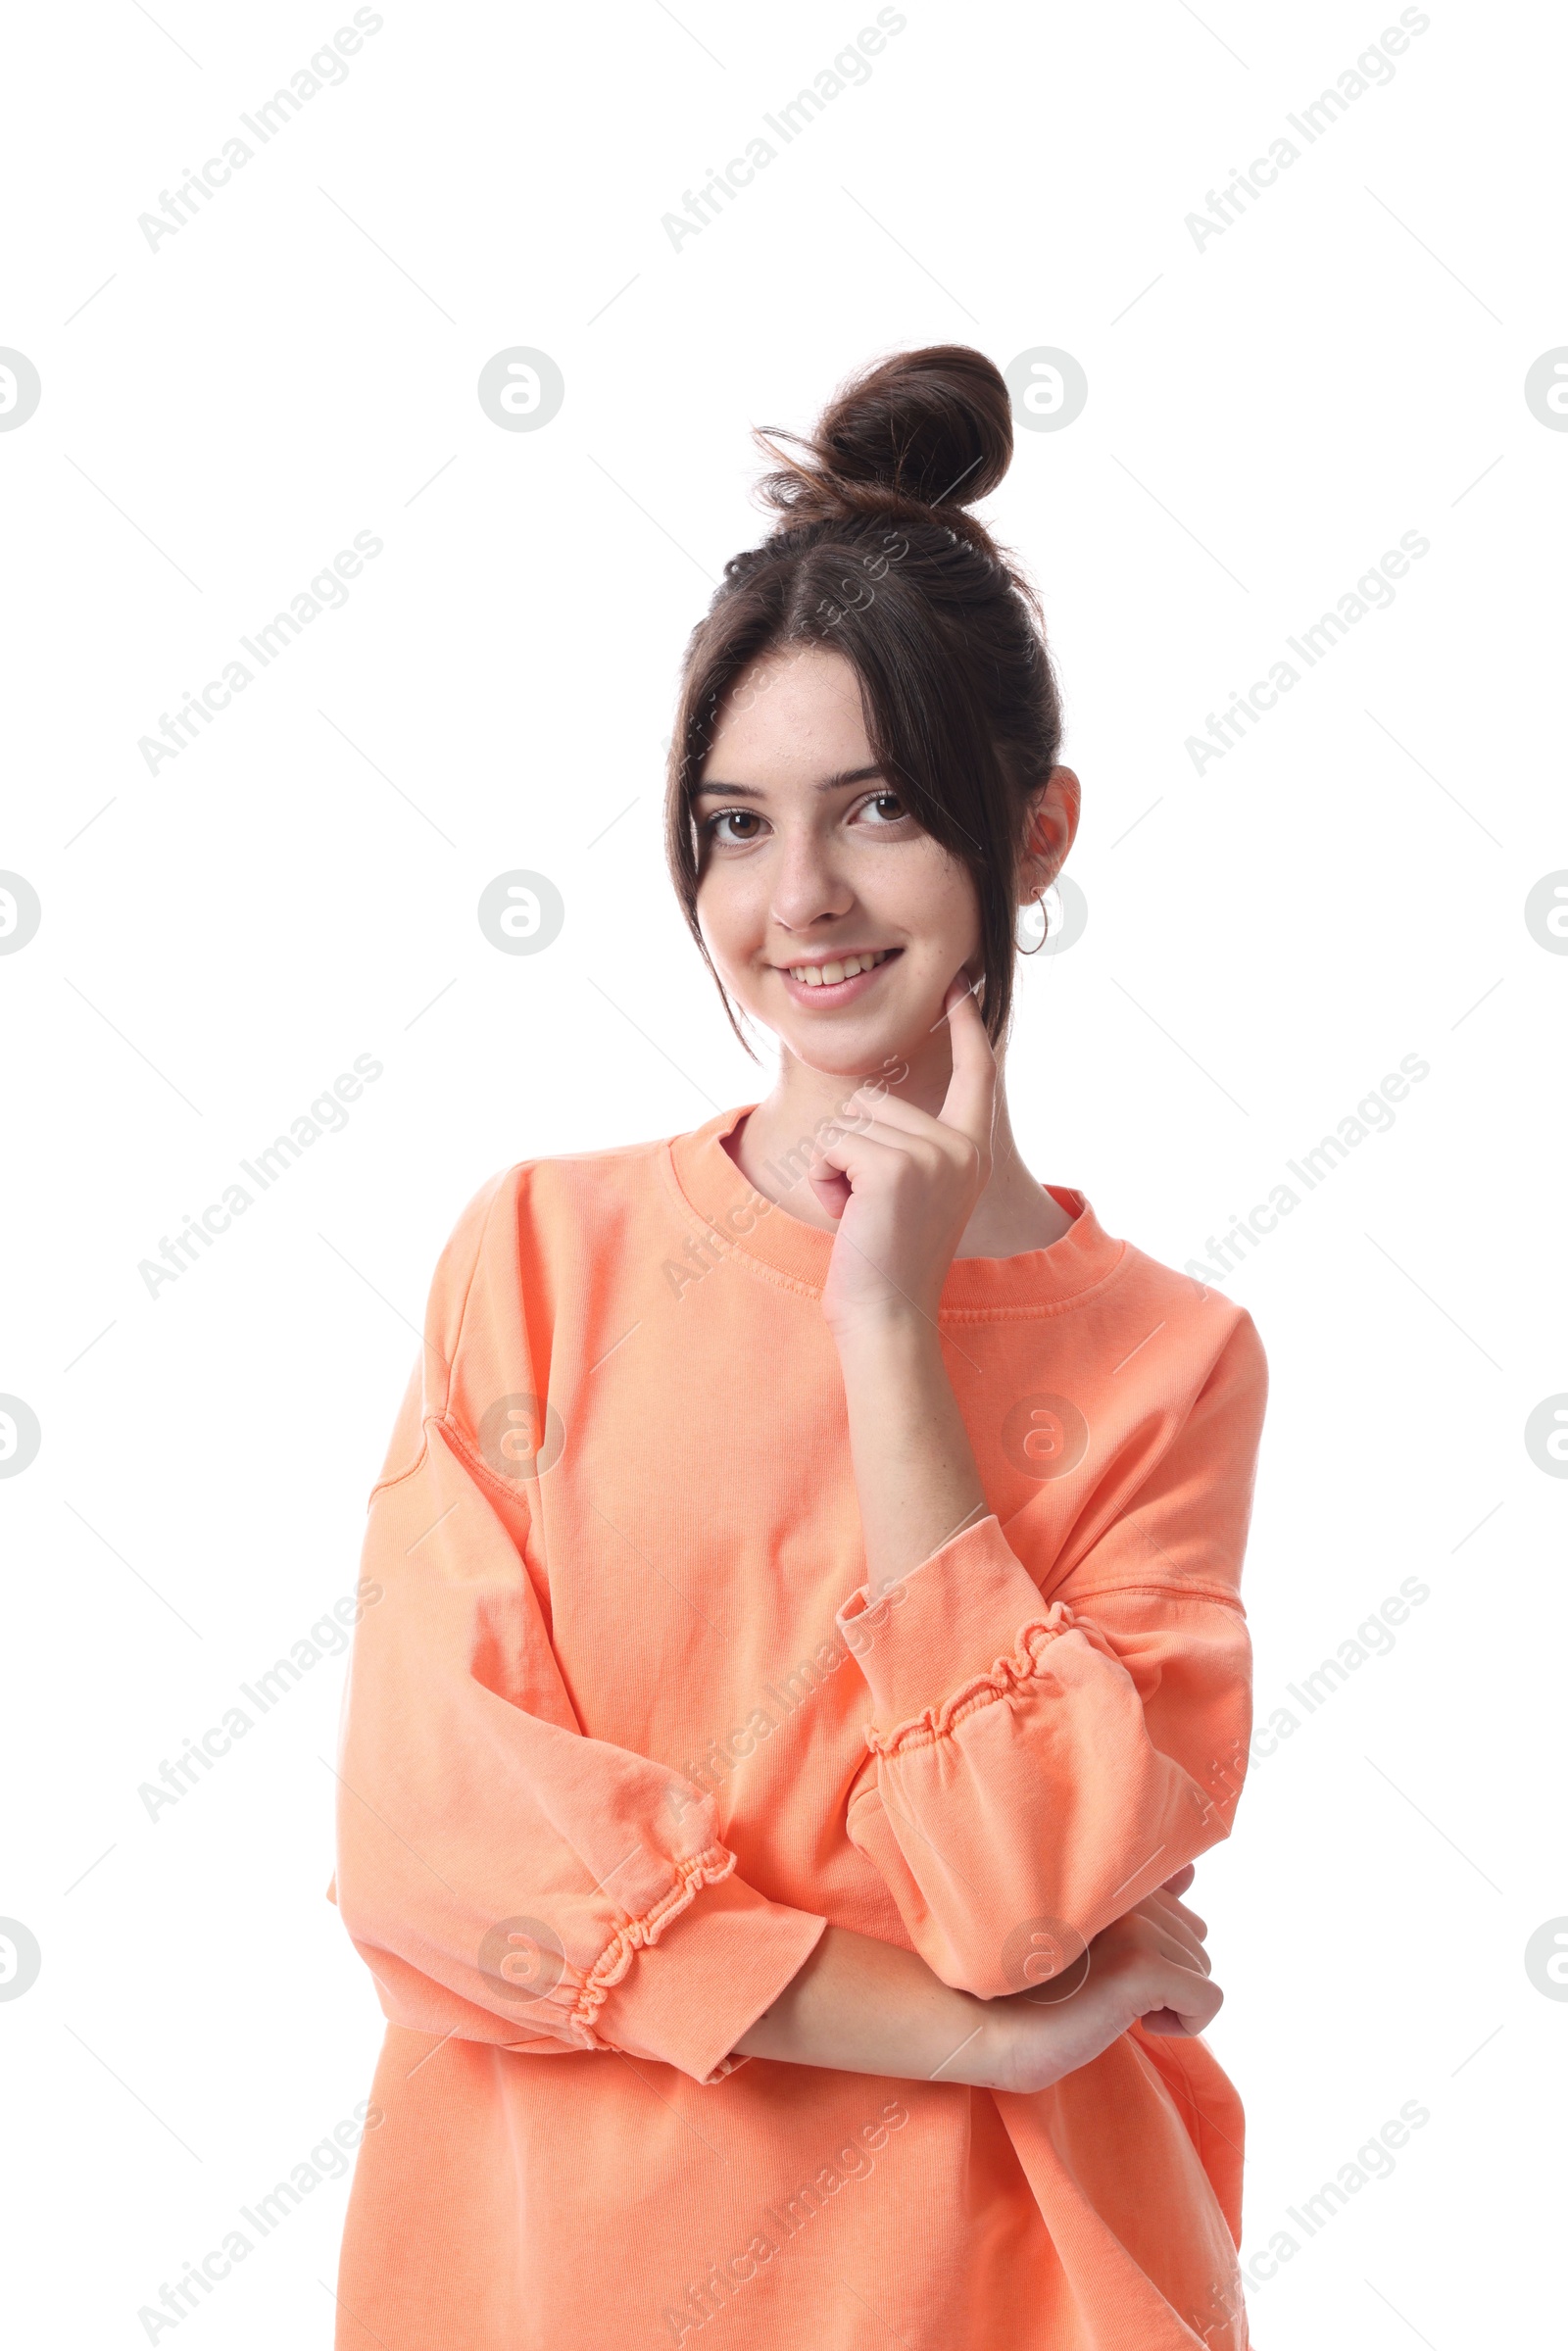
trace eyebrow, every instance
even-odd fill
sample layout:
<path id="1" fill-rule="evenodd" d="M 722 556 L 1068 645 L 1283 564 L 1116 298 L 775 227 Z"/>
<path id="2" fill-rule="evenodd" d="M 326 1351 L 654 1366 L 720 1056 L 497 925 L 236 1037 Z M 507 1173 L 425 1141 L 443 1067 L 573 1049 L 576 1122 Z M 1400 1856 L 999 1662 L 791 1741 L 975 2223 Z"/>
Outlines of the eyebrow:
<path id="1" fill-rule="evenodd" d="M 836 773 L 818 782 L 815 788 L 818 792 L 827 793 L 868 780 L 885 777 L 884 767 L 874 764 Z M 702 782 L 694 787 L 692 797 L 715 796 L 762 798 L 766 796 L 760 788 L 744 785 L 718 782 Z"/>

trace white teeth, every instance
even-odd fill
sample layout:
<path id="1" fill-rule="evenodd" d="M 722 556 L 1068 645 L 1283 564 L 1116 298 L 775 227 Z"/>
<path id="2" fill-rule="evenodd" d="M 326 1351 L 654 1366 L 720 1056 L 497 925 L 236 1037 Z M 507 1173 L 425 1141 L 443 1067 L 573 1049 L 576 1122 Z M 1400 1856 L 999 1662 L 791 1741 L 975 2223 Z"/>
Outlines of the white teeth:
<path id="1" fill-rule="evenodd" d="M 879 965 L 891 951 L 883 951 L 827 961 L 822 966 L 805 965 L 789 967 L 791 977 L 799 983 L 811 987 L 834 985 Z"/>

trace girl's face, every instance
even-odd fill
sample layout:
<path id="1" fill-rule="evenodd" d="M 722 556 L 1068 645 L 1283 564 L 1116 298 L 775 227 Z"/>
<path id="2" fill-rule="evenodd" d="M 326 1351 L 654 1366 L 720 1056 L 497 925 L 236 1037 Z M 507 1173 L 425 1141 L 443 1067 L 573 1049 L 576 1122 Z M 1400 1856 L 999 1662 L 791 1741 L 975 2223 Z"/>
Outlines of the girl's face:
<path id="1" fill-rule="evenodd" d="M 793 647 L 761 659 L 736 682 L 720 717 L 693 805 L 699 836 L 698 917 L 713 964 L 731 996 L 804 1064 L 832 1075 L 865 1076 L 901 1059 L 917 1068 L 940 1054 L 946 1041 L 933 1038 L 948 985 L 960 968 L 977 980 L 980 934 L 977 895 L 967 867 L 920 828 L 878 766 L 866 735 L 857 675 L 843 656 L 821 649 Z"/>

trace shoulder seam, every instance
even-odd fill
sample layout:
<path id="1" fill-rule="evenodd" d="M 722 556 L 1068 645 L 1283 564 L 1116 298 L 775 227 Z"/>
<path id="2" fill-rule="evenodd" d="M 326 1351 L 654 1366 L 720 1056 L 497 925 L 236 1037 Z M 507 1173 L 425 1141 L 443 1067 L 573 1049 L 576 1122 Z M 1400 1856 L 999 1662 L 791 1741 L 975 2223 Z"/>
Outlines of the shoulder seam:
<path id="1" fill-rule="evenodd" d="M 401 1470 L 378 1478 L 369 1491 L 366 1505 L 368 1513 L 377 1494 L 413 1476 L 422 1465 L 428 1453 L 428 1430 L 431 1419 L 442 1420 L 450 1405 L 454 1366 L 460 1353 L 471 1292 L 497 1199 L 529 1163 L 521 1160 L 490 1177 L 491 1195 L 478 1225 L 471 1259 L 465 1278 L 450 1360 L 429 1337 L 434 1275 L 426 1294 L 425 1309 L 418 1334 L 421 1355 L 433 1355 L 442 1366 L 443 1378 L 439 1409 L 426 1406 L 419 1421 L 420 1443 L 416 1457 Z M 466 1205 L 481 1197 L 485 1187 L 481 1186 Z M 451 1234 L 440 1254 L 444 1256 L 451 1244 Z"/>
<path id="2" fill-rule="evenodd" d="M 537 1478 L 513 1482 L 500 1478 L 483 1459 L 460 1422 L 448 1412 L 428 1415 L 428 1421 L 434 1421 L 452 1441 L 466 1466 L 499 1494 L 526 1508 L 532 1521 L 533 1513 L 519 1488 L 528 1483 L 537 1483 Z"/>
<path id="3" fill-rule="evenodd" d="M 450 1410 L 454 1370 L 462 1348 L 474 1283 L 498 1200 L 506 1194 L 515 1195 L 517 1179 L 531 1162 L 520 1161 L 503 1171 L 497 1179 L 476 1235 L 472 1257 L 466 1279 L 453 1341 L 451 1361 L 444 1361 L 445 1378 L 439 1412 L 425 1416 L 444 1420 Z M 514 1221 L 513 1248 L 514 1263 L 516 1256 L 516 1235 Z"/>
<path id="4" fill-rule="evenodd" d="M 377 1480 L 370 1490 L 367 1499 L 367 1512 L 371 1507 L 377 1495 L 416 1474 L 425 1461 L 428 1450 L 428 1416 L 420 1423 L 420 1444 L 416 1457 L 404 1470 Z"/>

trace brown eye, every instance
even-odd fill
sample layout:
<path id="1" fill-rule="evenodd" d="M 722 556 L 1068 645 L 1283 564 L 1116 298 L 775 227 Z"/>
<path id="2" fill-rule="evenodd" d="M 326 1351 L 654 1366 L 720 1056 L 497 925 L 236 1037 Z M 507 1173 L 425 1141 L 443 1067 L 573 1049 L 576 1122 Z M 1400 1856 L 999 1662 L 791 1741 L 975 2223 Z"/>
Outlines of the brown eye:
<path id="1" fill-rule="evenodd" d="M 743 808 L 721 810 L 709 820 L 707 828 L 710 838 L 722 844 L 739 845 L 759 837 L 756 832 L 742 832 L 737 834 L 721 829 L 734 824 L 760 826 L 760 820 L 757 811 Z"/>

